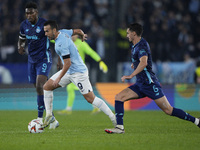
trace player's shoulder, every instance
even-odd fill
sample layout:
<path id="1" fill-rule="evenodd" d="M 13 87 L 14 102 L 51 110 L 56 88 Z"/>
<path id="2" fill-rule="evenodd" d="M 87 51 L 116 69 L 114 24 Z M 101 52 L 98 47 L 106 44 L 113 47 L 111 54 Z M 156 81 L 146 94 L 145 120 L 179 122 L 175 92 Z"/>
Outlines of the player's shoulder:
<path id="1" fill-rule="evenodd" d="M 60 45 L 65 45 L 66 42 L 67 44 L 66 39 L 66 35 L 64 33 L 60 32 L 60 33 L 55 41 L 55 42 L 57 46 Z"/>
<path id="2" fill-rule="evenodd" d="M 147 41 L 143 38 L 141 38 L 141 40 L 139 44 L 142 45 L 146 45 L 147 43 Z"/>
<path id="3" fill-rule="evenodd" d="M 67 30 L 65 29 L 60 29 L 59 32 L 61 32 L 63 35 L 63 33 L 67 33 Z"/>
<path id="4" fill-rule="evenodd" d="M 60 29 L 59 31 L 62 33 L 69 34 L 67 35 L 72 36 L 73 32 L 73 29 Z"/>
<path id="5" fill-rule="evenodd" d="M 149 49 L 149 45 L 147 41 L 143 38 L 142 38 L 138 45 L 139 48 L 142 49 L 140 48 L 145 49 Z"/>
<path id="6" fill-rule="evenodd" d="M 60 39 L 68 40 L 71 39 L 71 35 L 67 32 L 59 30 L 60 34 Z"/>

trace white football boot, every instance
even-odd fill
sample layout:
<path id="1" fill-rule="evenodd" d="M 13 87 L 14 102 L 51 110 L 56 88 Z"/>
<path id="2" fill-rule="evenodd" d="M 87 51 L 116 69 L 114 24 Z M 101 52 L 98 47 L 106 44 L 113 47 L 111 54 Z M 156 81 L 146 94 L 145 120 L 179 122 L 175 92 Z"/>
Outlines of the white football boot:
<path id="1" fill-rule="evenodd" d="M 54 122 L 50 123 L 50 125 L 49 129 L 55 129 L 55 128 L 59 127 L 59 123 L 56 119 Z"/>
<path id="2" fill-rule="evenodd" d="M 115 134 L 120 134 L 125 133 L 125 130 L 117 127 L 110 129 L 105 129 L 105 133 L 106 131 L 108 134 L 117 133 Z"/>
<path id="3" fill-rule="evenodd" d="M 48 126 L 49 124 L 54 122 L 55 121 L 55 117 L 51 115 L 46 117 L 45 118 L 44 122 L 42 126 L 44 128 Z"/>

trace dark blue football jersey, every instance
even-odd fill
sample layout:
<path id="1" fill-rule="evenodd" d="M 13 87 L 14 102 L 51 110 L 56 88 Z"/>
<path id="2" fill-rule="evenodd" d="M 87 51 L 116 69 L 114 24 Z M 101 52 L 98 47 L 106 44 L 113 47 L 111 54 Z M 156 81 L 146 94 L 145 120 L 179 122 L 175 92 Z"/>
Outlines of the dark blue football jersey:
<path id="1" fill-rule="evenodd" d="M 156 78 L 154 71 L 153 73 L 152 68 L 152 61 L 150 48 L 148 42 L 144 39 L 142 38 L 137 44 L 132 46 L 131 52 L 131 56 L 132 62 L 134 65 L 134 69 L 136 69 L 140 62 L 140 58 L 143 56 L 148 56 L 148 60 L 147 61 L 148 65 L 145 67 L 143 71 L 142 71 L 138 74 L 136 76 L 137 79 L 136 82 L 144 84 L 144 83 L 146 84 L 150 84 L 152 82 L 158 82 L 157 76 Z"/>
<path id="2" fill-rule="evenodd" d="M 38 18 L 38 20 L 36 24 L 34 25 L 31 24 L 27 19 L 22 22 L 20 28 L 20 33 L 19 38 L 22 39 L 26 39 L 28 44 L 28 61 L 32 63 L 35 63 L 40 62 L 45 59 L 47 59 L 49 63 L 50 61 L 51 63 L 52 59 L 50 49 L 49 47 L 50 43 L 48 39 L 45 35 L 45 33 L 43 27 L 44 23 L 46 20 L 42 18 Z"/>

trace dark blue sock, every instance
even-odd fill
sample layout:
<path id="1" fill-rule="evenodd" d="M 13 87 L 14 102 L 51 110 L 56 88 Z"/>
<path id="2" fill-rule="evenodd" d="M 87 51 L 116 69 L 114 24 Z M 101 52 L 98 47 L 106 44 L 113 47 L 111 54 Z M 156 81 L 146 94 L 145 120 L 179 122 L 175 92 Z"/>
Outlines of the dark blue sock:
<path id="1" fill-rule="evenodd" d="M 115 112 L 117 123 L 117 125 L 123 125 L 123 121 L 124 111 L 124 102 L 119 101 L 115 100 Z"/>
<path id="2" fill-rule="evenodd" d="M 44 105 L 44 96 L 42 95 L 38 95 L 37 97 L 38 111 L 38 116 L 39 118 L 43 118 L 43 113 L 45 108 Z"/>
<path id="3" fill-rule="evenodd" d="M 181 119 L 187 120 L 193 122 L 194 124 L 195 120 L 195 117 L 192 116 L 180 109 L 174 108 L 173 109 L 171 116 L 175 116 Z"/>

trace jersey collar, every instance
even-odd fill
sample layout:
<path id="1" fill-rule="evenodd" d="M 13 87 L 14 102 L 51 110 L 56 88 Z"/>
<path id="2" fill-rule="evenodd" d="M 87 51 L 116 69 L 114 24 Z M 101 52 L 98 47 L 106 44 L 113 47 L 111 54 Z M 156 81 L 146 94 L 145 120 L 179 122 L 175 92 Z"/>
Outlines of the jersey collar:
<path id="1" fill-rule="evenodd" d="M 27 24 L 28 23 L 33 27 L 37 25 L 39 21 L 40 17 L 39 19 L 39 16 L 37 21 L 36 24 L 32 25 L 34 24 L 30 24 L 32 23 L 30 22 L 26 19 Z"/>
<path id="2" fill-rule="evenodd" d="M 141 40 L 137 43 L 134 45 L 132 46 L 135 47 L 143 40 L 143 37 L 141 37 Z"/>
<path id="3" fill-rule="evenodd" d="M 56 41 L 60 35 L 61 33 L 62 32 L 58 31 L 59 33 L 55 40 Z"/>

